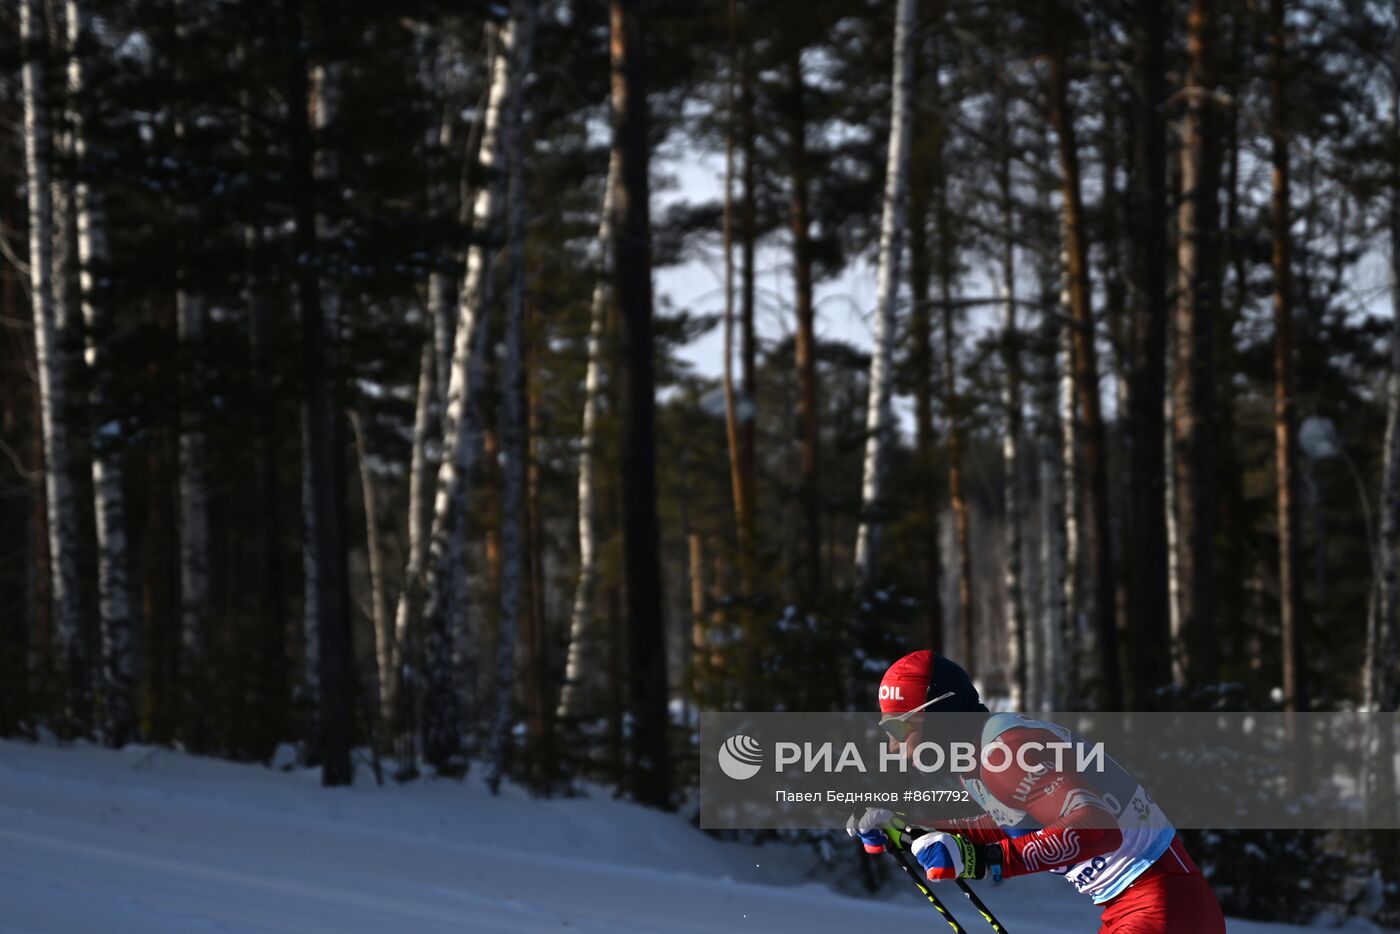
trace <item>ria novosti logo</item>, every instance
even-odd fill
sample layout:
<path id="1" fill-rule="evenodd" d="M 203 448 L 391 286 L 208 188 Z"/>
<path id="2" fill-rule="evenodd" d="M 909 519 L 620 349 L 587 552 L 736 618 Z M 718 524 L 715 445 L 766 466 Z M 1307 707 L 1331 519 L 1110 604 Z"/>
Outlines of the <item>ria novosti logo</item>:
<path id="1" fill-rule="evenodd" d="M 746 780 L 759 773 L 763 763 L 763 749 L 756 739 L 744 734 L 735 734 L 727 739 L 721 746 L 718 752 L 718 760 L 721 770 L 730 778 L 736 780 Z"/>

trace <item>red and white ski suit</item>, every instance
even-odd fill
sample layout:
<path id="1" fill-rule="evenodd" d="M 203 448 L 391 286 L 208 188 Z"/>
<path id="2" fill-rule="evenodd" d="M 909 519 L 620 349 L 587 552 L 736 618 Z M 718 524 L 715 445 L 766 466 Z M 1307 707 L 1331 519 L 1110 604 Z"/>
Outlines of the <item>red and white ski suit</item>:
<path id="1" fill-rule="evenodd" d="M 976 843 L 1000 845 L 1002 852 L 1002 876 L 1009 877 L 1042 871 L 1058 873 L 1104 908 L 1100 934 L 1225 934 L 1224 919 L 1212 890 L 1172 826 L 1138 782 L 1106 755 L 1101 770 L 1075 769 L 1075 758 L 1058 760 L 1044 746 L 1084 740 L 1060 726 L 1019 715 L 997 714 L 988 719 L 981 745 L 1002 742 L 1030 771 L 1015 766 L 999 771 L 988 770 L 985 760 L 978 778 L 963 781 L 971 797 L 986 813 L 976 818 L 951 822 L 938 829 L 963 835 Z"/>

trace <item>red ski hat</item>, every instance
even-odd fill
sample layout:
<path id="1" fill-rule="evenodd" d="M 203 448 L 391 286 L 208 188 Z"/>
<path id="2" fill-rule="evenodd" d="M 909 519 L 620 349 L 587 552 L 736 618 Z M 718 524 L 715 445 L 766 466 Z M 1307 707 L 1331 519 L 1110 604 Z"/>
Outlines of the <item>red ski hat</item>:
<path id="1" fill-rule="evenodd" d="M 896 715 L 906 713 L 923 704 L 928 700 L 927 694 L 933 667 L 934 653 L 928 650 L 920 650 L 904 656 L 889 667 L 881 680 L 879 691 L 880 710 L 884 714 Z"/>

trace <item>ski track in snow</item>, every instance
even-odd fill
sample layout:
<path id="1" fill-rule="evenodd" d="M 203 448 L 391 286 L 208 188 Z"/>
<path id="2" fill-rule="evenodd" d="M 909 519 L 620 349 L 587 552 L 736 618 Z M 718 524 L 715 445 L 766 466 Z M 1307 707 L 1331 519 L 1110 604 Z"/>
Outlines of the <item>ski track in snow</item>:
<path id="1" fill-rule="evenodd" d="M 798 849 L 721 843 L 696 831 L 682 819 L 604 798 L 537 800 L 512 787 L 493 799 L 476 780 L 376 786 L 362 770 L 355 788 L 322 790 L 313 771 L 285 773 L 146 747 L 111 751 L 87 745 L 65 748 L 0 741 L 0 934 L 150 934 L 154 932 L 322 932 L 341 934 L 414 934 L 430 932 L 852 932 L 868 930 L 948 930 L 929 906 L 897 877 L 885 899 L 851 899 L 803 878 L 811 859 Z M 1043 876 L 977 885 L 979 893 L 1015 934 L 1093 934 L 1098 911 L 1059 878 Z M 989 930 L 955 887 L 938 893 L 969 931 Z M 1279 934 L 1299 928 L 1231 921 L 1231 934 Z"/>

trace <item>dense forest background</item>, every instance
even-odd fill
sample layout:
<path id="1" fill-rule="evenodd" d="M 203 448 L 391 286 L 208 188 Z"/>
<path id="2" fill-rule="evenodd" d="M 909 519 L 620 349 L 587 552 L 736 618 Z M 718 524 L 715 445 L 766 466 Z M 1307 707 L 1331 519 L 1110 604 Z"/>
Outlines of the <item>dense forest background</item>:
<path id="1" fill-rule="evenodd" d="M 693 710 L 870 708 L 883 666 L 914 647 L 945 651 L 1013 709 L 1395 709 L 1400 576 L 1400 7 L 1380 2 L 1245 0 L 970 3 L 963 0 L 751 0 L 467 3 L 208 0 L 4 0 L 0 18 L 0 734 L 175 744 L 210 755 L 265 761 L 284 742 L 341 785 L 364 754 L 385 779 L 479 774 L 558 794 L 592 778 L 657 807 L 677 806 L 694 782 Z M 1305 902 L 1341 911 L 1395 912 L 1393 835 L 1205 834 L 1195 843 L 1230 911 L 1265 916 L 1306 865 Z M 831 338 L 822 283 L 868 272 L 875 280 L 869 343 Z M 718 263 L 724 286 L 685 308 L 657 297 L 653 272 L 697 260 Z M 685 363 L 684 348 L 718 328 L 724 350 L 720 379 Z M 698 166 L 719 166 L 718 199 L 679 185 Z M 1297 855 L 1332 853 L 1325 879 Z"/>

